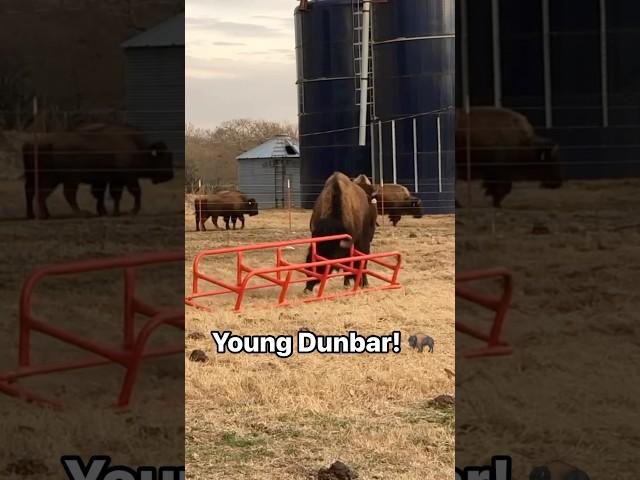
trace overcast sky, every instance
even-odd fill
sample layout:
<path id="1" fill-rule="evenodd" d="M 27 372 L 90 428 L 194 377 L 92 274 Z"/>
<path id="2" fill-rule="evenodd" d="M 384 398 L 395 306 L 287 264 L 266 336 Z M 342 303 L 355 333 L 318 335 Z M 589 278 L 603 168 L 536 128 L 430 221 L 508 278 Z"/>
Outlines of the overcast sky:
<path id="1" fill-rule="evenodd" d="M 186 120 L 199 127 L 212 128 L 224 121 L 236 118 L 251 118 L 297 123 L 297 103 L 295 83 L 296 78 L 293 12 L 297 2 L 293 0 L 186 0 Z"/>

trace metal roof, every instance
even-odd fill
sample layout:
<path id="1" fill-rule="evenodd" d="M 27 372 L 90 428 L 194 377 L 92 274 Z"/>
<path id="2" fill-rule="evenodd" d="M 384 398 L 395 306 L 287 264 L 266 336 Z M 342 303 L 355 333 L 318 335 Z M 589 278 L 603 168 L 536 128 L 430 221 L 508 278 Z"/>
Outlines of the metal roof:
<path id="1" fill-rule="evenodd" d="M 238 160 L 249 159 L 285 158 L 299 158 L 299 146 L 297 140 L 284 134 L 281 134 L 274 137 L 254 148 L 245 152 L 237 157 Z"/>
<path id="2" fill-rule="evenodd" d="M 179 46 L 185 47 L 185 15 L 184 12 L 163 22 L 153 27 L 138 35 L 133 37 L 121 44 L 122 48 L 164 47 Z"/>

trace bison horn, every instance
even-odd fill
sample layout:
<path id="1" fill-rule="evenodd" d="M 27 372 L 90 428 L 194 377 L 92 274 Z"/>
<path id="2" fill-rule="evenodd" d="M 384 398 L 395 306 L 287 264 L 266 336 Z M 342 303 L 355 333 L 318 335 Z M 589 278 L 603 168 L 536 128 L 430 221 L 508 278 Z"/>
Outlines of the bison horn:
<path id="1" fill-rule="evenodd" d="M 372 198 L 371 203 L 371 204 L 375 204 L 373 205 L 377 204 L 377 200 L 376 198 Z"/>

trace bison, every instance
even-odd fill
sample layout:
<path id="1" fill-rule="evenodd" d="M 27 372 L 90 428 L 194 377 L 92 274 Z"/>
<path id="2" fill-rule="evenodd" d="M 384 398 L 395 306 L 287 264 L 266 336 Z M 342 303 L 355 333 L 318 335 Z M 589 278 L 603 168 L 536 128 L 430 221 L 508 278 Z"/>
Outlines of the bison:
<path id="1" fill-rule="evenodd" d="M 149 178 L 154 184 L 170 181 L 173 177 L 172 156 L 163 142 L 147 145 L 139 131 L 127 126 L 108 126 L 100 125 L 80 128 L 74 131 L 45 134 L 38 142 L 37 147 L 32 143 L 23 144 L 23 159 L 25 178 L 26 212 L 28 218 L 34 218 L 33 200 L 36 186 L 35 169 L 35 156 L 36 150 L 38 155 L 38 191 L 37 200 L 40 216 L 47 219 L 50 215 L 45 200 L 59 185 L 63 185 L 65 199 L 75 214 L 82 214 L 76 199 L 79 184 L 89 184 L 93 195 L 96 200 L 96 208 L 98 215 L 106 214 L 104 197 L 107 186 L 114 201 L 114 214 L 118 214 L 122 191 L 126 187 L 134 197 L 134 214 L 141 209 L 141 191 L 138 179 Z"/>
<path id="2" fill-rule="evenodd" d="M 375 208 L 371 208 L 371 201 L 364 190 L 345 175 L 339 172 L 335 172 L 326 181 L 322 191 L 316 200 L 310 222 L 311 234 L 313 238 L 333 235 L 348 234 L 353 238 L 350 242 L 345 240 L 318 243 L 317 254 L 328 259 L 335 259 L 348 257 L 352 246 L 366 254 L 370 253 L 371 244 L 375 231 L 377 213 Z M 313 279 L 306 282 L 305 292 L 311 292 L 319 280 Z M 368 286 L 367 276 L 363 274 L 361 286 Z M 355 276 L 351 274 L 345 277 L 344 284 L 349 285 L 349 280 Z M 311 246 L 307 255 L 307 262 L 312 262 Z"/>
<path id="3" fill-rule="evenodd" d="M 511 191 L 513 181 L 537 180 L 543 188 L 559 188 L 562 184 L 562 173 L 558 153 L 558 146 L 550 140 L 537 135 L 526 117 L 512 110 L 493 107 L 473 107 L 468 115 L 463 112 L 458 112 L 455 140 L 456 144 L 456 167 L 458 180 L 467 180 L 467 141 L 470 147 L 470 180 L 482 179 L 485 195 L 492 197 L 494 207 L 499 208 L 503 200 Z"/>
<path id="4" fill-rule="evenodd" d="M 418 197 L 412 196 L 408 189 L 402 185 L 394 184 L 383 184 L 385 185 L 376 187 L 376 196 L 378 213 L 384 213 L 389 215 L 389 218 L 395 228 L 403 215 L 410 215 L 414 218 L 422 218 L 422 202 Z"/>
<path id="5" fill-rule="evenodd" d="M 240 219 L 242 230 L 245 226 L 245 219 L 244 215 L 254 216 L 258 214 L 258 204 L 254 198 L 250 198 L 242 192 L 234 191 L 223 191 L 208 195 L 196 197 L 194 203 L 196 223 L 196 231 L 206 231 L 205 224 L 206 220 L 211 217 L 216 228 L 219 228 L 217 223 L 218 217 L 223 217 L 226 229 L 229 230 L 229 221 L 231 220 L 235 229 L 237 219 Z"/>

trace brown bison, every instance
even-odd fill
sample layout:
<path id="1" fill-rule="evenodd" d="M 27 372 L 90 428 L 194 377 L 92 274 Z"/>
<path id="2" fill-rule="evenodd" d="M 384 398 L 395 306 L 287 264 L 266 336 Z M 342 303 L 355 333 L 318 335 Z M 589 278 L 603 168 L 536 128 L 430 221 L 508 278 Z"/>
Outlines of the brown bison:
<path id="1" fill-rule="evenodd" d="M 375 232 L 376 218 L 376 209 L 371 207 L 371 202 L 364 190 L 342 173 L 336 172 L 327 179 L 322 191 L 316 200 L 310 222 L 310 227 L 312 238 L 343 234 L 349 234 L 352 238 L 351 242 L 345 241 L 323 242 L 318 244 L 317 251 L 319 255 L 328 259 L 348 258 L 352 244 L 358 250 L 366 254 L 370 253 L 371 243 Z M 311 292 L 319 280 L 315 279 L 307 281 L 305 292 Z M 348 285 L 350 280 L 354 275 L 345 276 L 344 284 Z M 365 274 L 362 279 L 362 286 L 369 285 Z M 307 262 L 311 261 L 311 248 L 308 249 Z"/>
<path id="2" fill-rule="evenodd" d="M 537 136 L 531 124 L 523 115 L 508 109 L 492 107 L 473 107 L 468 115 L 461 111 L 457 111 L 456 142 L 456 167 L 458 180 L 467 180 L 467 141 L 470 147 L 470 180 L 482 179 L 486 195 L 492 197 L 494 207 L 500 207 L 502 201 L 511 191 L 513 181 L 535 180 L 540 181 L 543 188 L 559 188 L 562 184 L 562 173 L 558 155 L 558 146 L 548 139 Z"/>
<path id="3" fill-rule="evenodd" d="M 237 218 L 241 220 L 242 230 L 245 226 L 245 219 L 244 215 L 254 216 L 258 214 L 258 205 L 254 198 L 250 198 L 242 192 L 234 191 L 222 191 L 209 195 L 196 197 L 194 203 L 196 222 L 196 231 L 206 231 L 205 222 L 211 217 L 215 227 L 220 228 L 217 223 L 218 217 L 223 217 L 226 229 L 229 230 L 229 222 L 231 219 L 235 230 Z"/>
<path id="4" fill-rule="evenodd" d="M 388 214 L 390 220 L 395 228 L 403 215 L 410 215 L 414 218 L 422 218 L 422 204 L 420 199 L 412 195 L 406 187 L 396 184 L 385 184 L 382 186 L 376 186 L 376 196 L 378 213 Z"/>
<path id="5" fill-rule="evenodd" d="M 141 209 L 141 191 L 138 179 L 149 178 L 154 184 L 168 181 L 173 178 L 172 155 L 161 141 L 148 146 L 139 131 L 129 126 L 99 125 L 80 128 L 74 131 L 45 134 L 38 142 L 37 149 L 38 157 L 38 190 L 37 201 L 41 218 L 46 218 L 50 216 L 45 200 L 59 185 L 63 185 L 65 199 L 75 214 L 82 214 L 76 199 L 79 184 L 89 184 L 93 195 L 96 200 L 96 208 L 98 215 L 106 214 L 104 197 L 107 186 L 114 201 L 114 214 L 118 214 L 122 192 L 125 186 L 134 197 L 134 214 Z M 26 143 L 23 147 L 23 159 L 25 178 L 26 212 L 28 218 L 34 218 L 33 200 L 36 186 L 35 169 L 35 149 L 33 143 Z"/>

